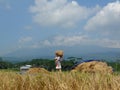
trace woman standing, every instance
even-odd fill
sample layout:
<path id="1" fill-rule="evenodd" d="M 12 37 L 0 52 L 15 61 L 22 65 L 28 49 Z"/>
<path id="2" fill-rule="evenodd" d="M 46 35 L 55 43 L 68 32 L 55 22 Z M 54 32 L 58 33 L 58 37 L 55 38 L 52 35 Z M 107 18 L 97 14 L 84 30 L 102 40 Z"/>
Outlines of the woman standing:
<path id="1" fill-rule="evenodd" d="M 61 68 L 61 62 L 63 59 L 63 51 L 61 50 L 59 50 L 55 52 L 56 57 L 55 58 L 56 70 L 61 71 L 62 66 Z"/>

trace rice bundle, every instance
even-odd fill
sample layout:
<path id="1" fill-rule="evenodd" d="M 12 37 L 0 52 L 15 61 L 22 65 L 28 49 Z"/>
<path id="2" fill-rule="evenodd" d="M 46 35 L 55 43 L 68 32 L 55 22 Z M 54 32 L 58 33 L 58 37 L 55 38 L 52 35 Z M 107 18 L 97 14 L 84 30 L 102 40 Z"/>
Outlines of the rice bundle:
<path id="1" fill-rule="evenodd" d="M 32 74 L 43 73 L 48 73 L 50 72 L 43 68 L 30 68 L 27 72 L 28 74 Z"/>
<path id="2" fill-rule="evenodd" d="M 88 72 L 93 73 L 99 72 L 102 73 L 112 73 L 113 71 L 112 67 L 108 66 L 105 62 L 96 61 L 92 61 L 90 62 L 86 62 L 82 63 L 75 67 L 76 68 L 71 71 L 75 72 L 76 71 L 87 72 L 90 73 Z"/>
<path id="3" fill-rule="evenodd" d="M 58 50 L 54 53 L 58 56 L 62 56 L 61 57 L 63 56 L 63 51 L 62 50 Z"/>

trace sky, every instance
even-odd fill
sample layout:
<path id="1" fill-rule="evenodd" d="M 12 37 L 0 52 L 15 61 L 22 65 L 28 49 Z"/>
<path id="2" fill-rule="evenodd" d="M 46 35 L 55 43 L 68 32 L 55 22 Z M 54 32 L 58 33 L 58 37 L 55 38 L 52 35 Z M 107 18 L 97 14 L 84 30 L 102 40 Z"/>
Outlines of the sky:
<path id="1" fill-rule="evenodd" d="M 73 48 L 77 46 L 96 46 L 108 48 L 120 48 L 120 1 L 118 0 L 0 0 L 0 56 L 22 49 L 38 49 L 48 47 L 46 48 L 53 47 L 68 46 L 72 46 Z"/>

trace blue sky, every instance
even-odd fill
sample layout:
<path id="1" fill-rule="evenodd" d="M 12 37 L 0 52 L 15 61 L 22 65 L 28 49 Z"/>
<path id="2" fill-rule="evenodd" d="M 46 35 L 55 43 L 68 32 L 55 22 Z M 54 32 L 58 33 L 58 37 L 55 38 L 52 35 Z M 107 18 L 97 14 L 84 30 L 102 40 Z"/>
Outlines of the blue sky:
<path id="1" fill-rule="evenodd" d="M 91 46 L 96 46 L 110 48 L 120 48 L 120 1 L 118 0 L 0 0 L 0 56 L 13 52 L 17 50 L 24 49 L 28 48 L 33 49 L 48 47 L 50 47 L 71 46 L 74 48 L 75 45 L 82 46 L 86 45 Z"/>

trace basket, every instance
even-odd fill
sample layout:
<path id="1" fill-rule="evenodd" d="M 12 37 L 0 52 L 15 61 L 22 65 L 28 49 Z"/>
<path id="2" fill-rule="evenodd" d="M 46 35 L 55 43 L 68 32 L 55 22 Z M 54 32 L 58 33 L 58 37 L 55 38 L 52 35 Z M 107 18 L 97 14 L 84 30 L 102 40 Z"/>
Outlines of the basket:
<path id="1" fill-rule="evenodd" d="M 55 53 L 56 55 L 62 57 L 64 53 L 63 54 L 63 50 L 57 50 Z"/>

